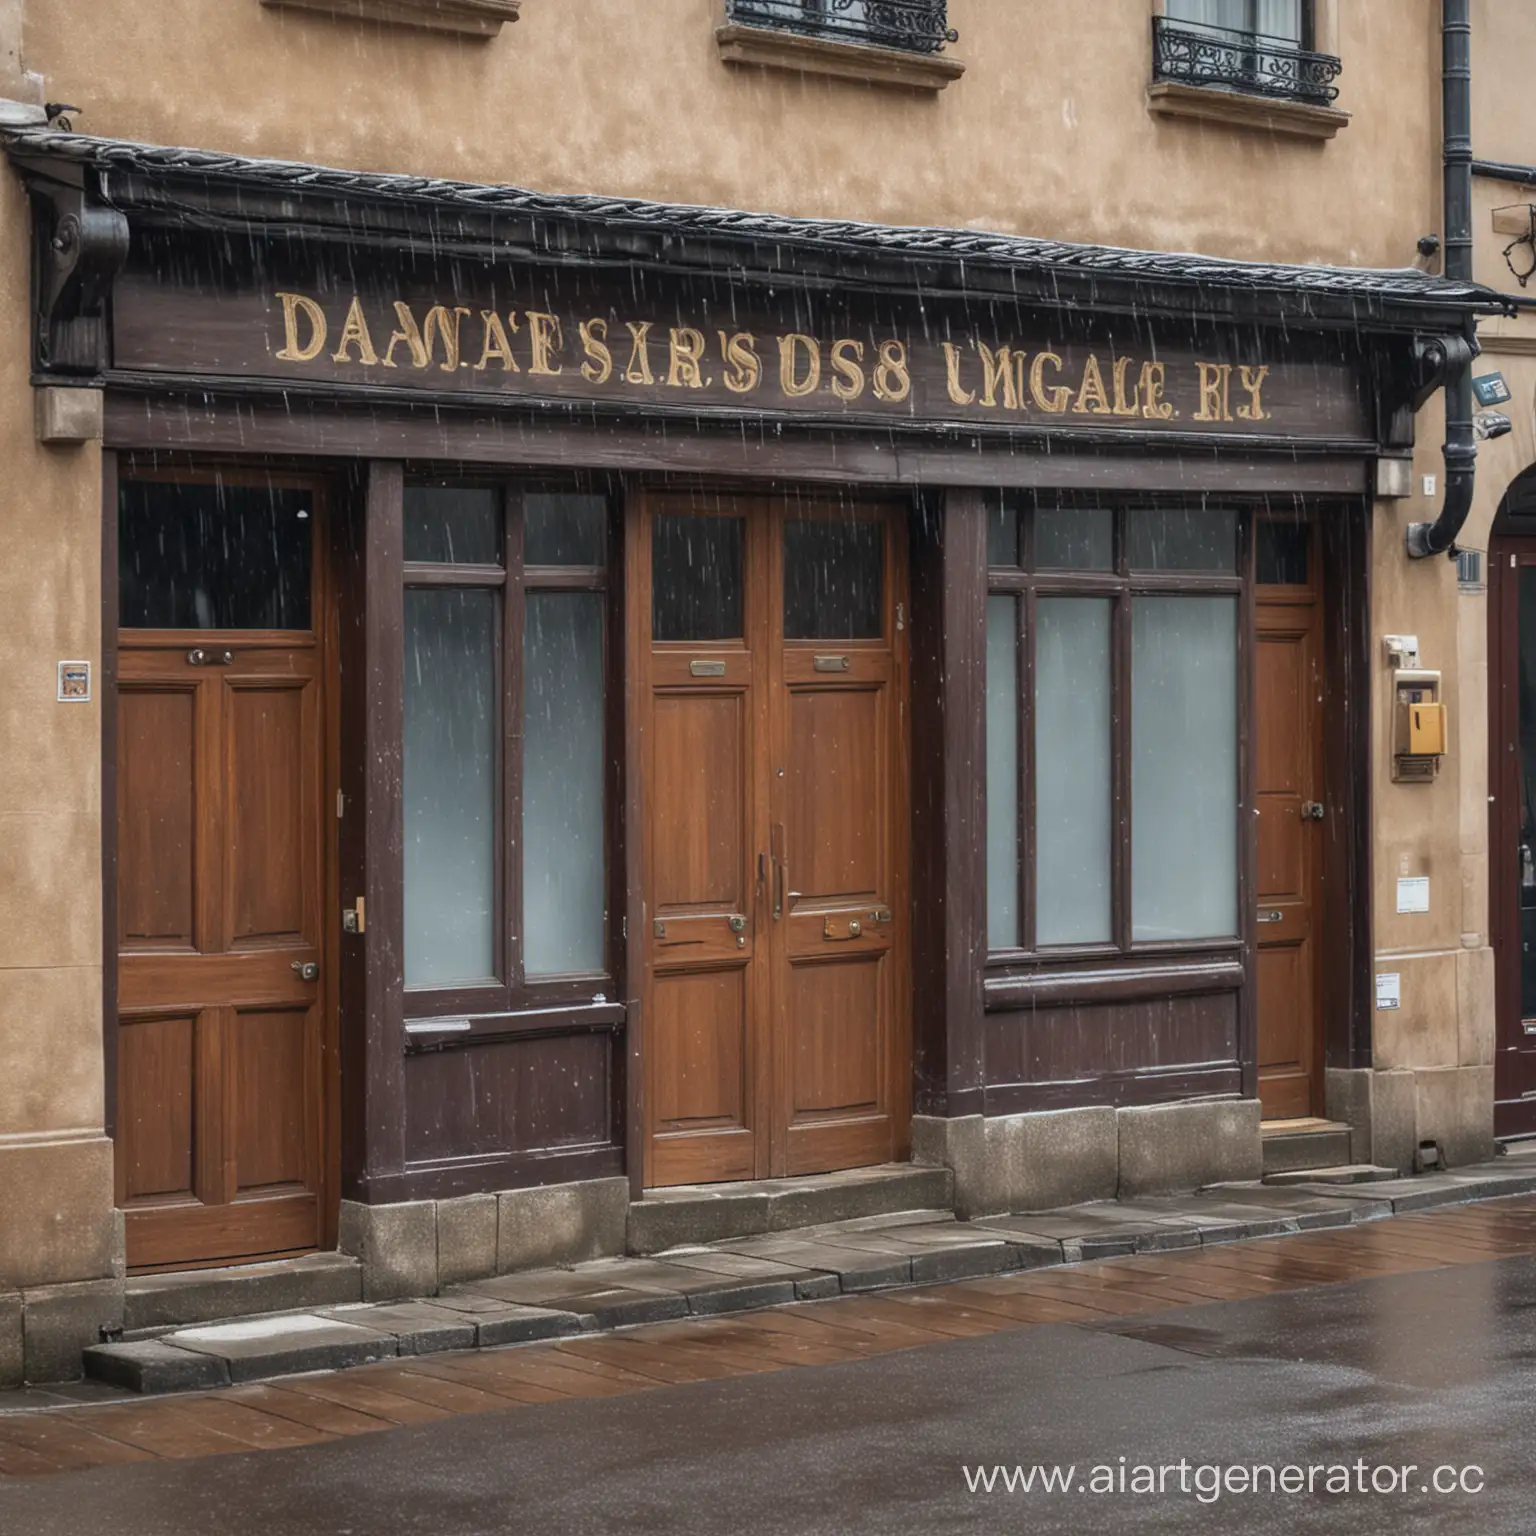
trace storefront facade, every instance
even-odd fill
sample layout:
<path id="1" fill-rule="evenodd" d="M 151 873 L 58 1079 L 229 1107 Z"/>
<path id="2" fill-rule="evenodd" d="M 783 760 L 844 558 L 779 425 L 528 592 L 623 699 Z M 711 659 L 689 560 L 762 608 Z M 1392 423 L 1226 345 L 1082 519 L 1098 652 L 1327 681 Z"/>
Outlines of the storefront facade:
<path id="1" fill-rule="evenodd" d="M 44 469 L 90 497 L 66 535 L 100 615 L 90 643 L 60 643 L 59 718 L 87 660 L 77 761 L 94 811 L 90 890 L 64 903 L 99 966 L 101 996 L 78 999 L 79 1129 L 32 1136 L 60 1252 L 7 1257 L 0 1287 L 66 1347 L 121 1318 L 124 1276 L 341 1250 L 362 1257 L 372 1295 L 428 1294 L 457 1279 L 624 1250 L 628 1211 L 651 1190 L 907 1163 L 950 1169 L 960 1216 L 1258 1177 L 1262 1119 L 1345 1121 L 1363 1159 L 1410 1167 L 1419 1139 L 1485 1150 L 1487 1109 L 1458 1059 L 1455 1104 L 1421 1101 L 1415 1069 L 1381 1082 L 1376 972 L 1400 850 L 1380 842 L 1381 800 L 1421 819 L 1446 782 L 1386 788 L 1392 720 L 1382 609 L 1432 578 L 1404 577 L 1398 498 L 1439 447 L 1414 448 L 1414 418 L 1489 295 L 1412 269 L 1241 262 L 928 227 L 807 219 L 359 172 L 28 128 L 7 142 L 35 304 L 15 343 Z M 1487 1011 L 1474 974 L 1456 1006 Z"/>

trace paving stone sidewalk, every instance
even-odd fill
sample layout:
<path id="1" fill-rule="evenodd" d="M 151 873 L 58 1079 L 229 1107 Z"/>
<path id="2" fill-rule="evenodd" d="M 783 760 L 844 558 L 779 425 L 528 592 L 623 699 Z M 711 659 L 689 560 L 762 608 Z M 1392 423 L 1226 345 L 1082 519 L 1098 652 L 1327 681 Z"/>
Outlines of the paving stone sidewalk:
<path id="1" fill-rule="evenodd" d="M 610 1259 L 475 1281 L 417 1301 L 354 1304 L 162 1331 L 158 1336 L 99 1346 L 86 1353 L 96 1380 L 138 1393 L 203 1389 L 390 1358 L 497 1346 L 816 1299 L 1027 1270 L 1136 1253 L 1159 1252 L 1342 1226 L 1443 1205 L 1536 1191 L 1536 1151 L 1445 1173 L 1361 1184 L 1221 1185 L 1193 1195 L 1098 1203 L 1047 1212 L 958 1221 L 945 1211 L 917 1211 L 671 1249 L 652 1257 Z"/>

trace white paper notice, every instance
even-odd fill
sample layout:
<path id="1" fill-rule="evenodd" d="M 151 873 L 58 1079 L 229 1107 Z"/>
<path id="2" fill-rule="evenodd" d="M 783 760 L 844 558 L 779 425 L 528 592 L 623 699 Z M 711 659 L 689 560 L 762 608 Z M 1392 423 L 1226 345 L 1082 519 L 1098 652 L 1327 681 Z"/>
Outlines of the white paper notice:
<path id="1" fill-rule="evenodd" d="M 1398 913 L 1426 913 L 1430 910 L 1429 897 L 1429 877 L 1398 878 L 1396 909 Z"/>
<path id="2" fill-rule="evenodd" d="M 1400 973 L 1378 973 L 1376 977 L 1376 1006 L 1378 1010 L 1395 1010 L 1400 1008 L 1401 998 Z"/>

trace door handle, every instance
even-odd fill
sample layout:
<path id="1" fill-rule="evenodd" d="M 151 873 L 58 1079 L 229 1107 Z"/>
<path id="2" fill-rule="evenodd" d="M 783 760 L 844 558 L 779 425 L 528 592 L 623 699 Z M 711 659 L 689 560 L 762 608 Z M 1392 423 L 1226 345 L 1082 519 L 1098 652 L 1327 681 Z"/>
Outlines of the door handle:
<path id="1" fill-rule="evenodd" d="M 770 861 L 774 867 L 774 885 L 772 911 L 773 920 L 778 921 L 783 917 L 785 892 L 787 885 L 787 861 L 784 856 L 785 837 L 782 824 L 775 824 L 771 830 L 770 844 L 771 848 Z"/>
<path id="2" fill-rule="evenodd" d="M 230 650 L 210 651 L 198 646 L 190 650 L 186 658 L 189 665 L 196 666 L 227 666 L 233 663 L 235 654 Z"/>
<path id="3" fill-rule="evenodd" d="M 316 961 L 300 961 L 296 960 L 291 962 L 291 968 L 303 982 L 313 982 L 319 979 L 320 968 Z"/>
<path id="4" fill-rule="evenodd" d="M 1283 922 L 1284 918 L 1284 911 L 1277 909 L 1259 910 L 1256 921 L 1262 924 Z"/>
<path id="5" fill-rule="evenodd" d="M 857 918 L 850 918 L 847 925 L 847 930 L 845 934 L 837 934 L 833 932 L 832 921 L 830 917 L 824 919 L 824 923 L 822 936 L 824 940 L 834 942 L 845 942 L 859 939 L 862 935 L 863 929 L 861 921 Z"/>
<path id="6" fill-rule="evenodd" d="M 1301 820 L 1311 820 L 1320 821 L 1324 819 L 1326 812 L 1323 802 L 1307 801 L 1301 805 L 1300 816 Z"/>

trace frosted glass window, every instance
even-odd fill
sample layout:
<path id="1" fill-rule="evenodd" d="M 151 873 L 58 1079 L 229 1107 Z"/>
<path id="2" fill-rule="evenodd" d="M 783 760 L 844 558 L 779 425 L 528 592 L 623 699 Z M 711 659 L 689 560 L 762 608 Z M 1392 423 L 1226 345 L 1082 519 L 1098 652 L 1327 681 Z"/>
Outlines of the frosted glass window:
<path id="1" fill-rule="evenodd" d="M 465 565 L 498 565 L 502 558 L 502 519 L 501 492 L 493 488 L 406 486 L 404 493 L 404 557 L 407 562 L 447 563 Z"/>
<path id="2" fill-rule="evenodd" d="M 1042 598 L 1037 602 L 1035 631 L 1036 939 L 1039 945 L 1106 942 L 1112 938 L 1112 889 L 1111 600 L 1106 598 Z"/>
<path id="3" fill-rule="evenodd" d="M 1300 45 L 1303 38 L 1303 0 L 1166 0 L 1166 14 L 1169 20 L 1181 24 L 1254 33 Z"/>
<path id="4" fill-rule="evenodd" d="M 404 853 L 405 979 L 408 987 L 442 986 L 496 979 L 495 913 L 498 686 L 496 659 L 496 594 L 488 590 L 407 589 L 404 595 Z"/>
<path id="5" fill-rule="evenodd" d="M 1016 949 L 1020 943 L 1019 883 L 1018 724 L 1019 695 L 1017 599 L 1009 596 L 988 597 L 986 616 L 987 645 L 986 682 L 987 923 L 989 949 Z"/>
<path id="6" fill-rule="evenodd" d="M 529 977 L 604 971 L 605 915 L 603 595 L 589 592 L 530 592 L 526 599 L 524 670 L 523 899 L 524 911 L 524 969 Z"/>
<path id="7" fill-rule="evenodd" d="M 1011 503 L 989 505 L 987 514 L 988 567 L 1017 567 L 1019 563 L 1018 513 Z"/>
<path id="8" fill-rule="evenodd" d="M 1134 600 L 1132 615 L 1132 925 L 1136 941 L 1223 937 L 1237 933 L 1237 601 L 1227 596 L 1141 596 Z"/>
<path id="9" fill-rule="evenodd" d="M 524 561 L 526 565 L 574 566 L 601 566 L 605 559 L 607 500 L 602 495 L 567 493 L 529 493 L 523 498 L 524 521 Z"/>

